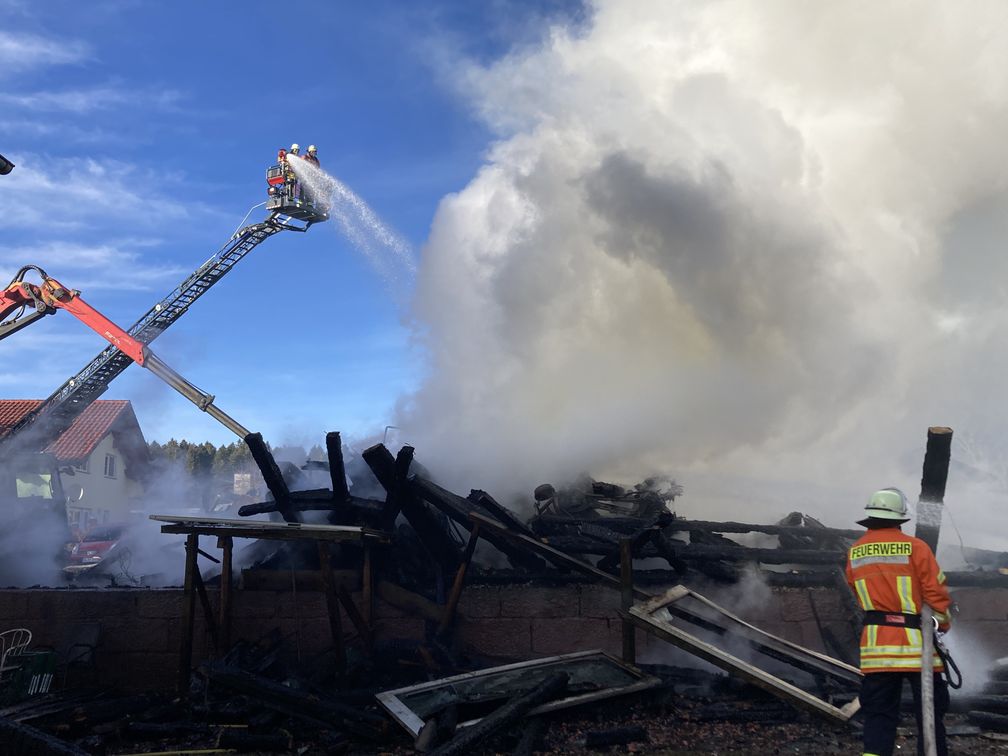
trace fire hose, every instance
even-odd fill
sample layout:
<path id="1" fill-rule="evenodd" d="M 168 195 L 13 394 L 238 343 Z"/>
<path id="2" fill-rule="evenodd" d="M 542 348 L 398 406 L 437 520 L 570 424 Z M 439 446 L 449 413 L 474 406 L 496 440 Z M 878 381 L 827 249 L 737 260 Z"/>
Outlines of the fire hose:
<path id="1" fill-rule="evenodd" d="M 957 690 L 961 688 L 963 683 L 962 673 L 949 652 L 944 642 L 944 634 L 938 630 L 938 622 L 936 618 L 932 617 L 934 629 L 934 650 L 943 663 L 944 669 L 943 675 L 948 685 L 951 689 Z"/>

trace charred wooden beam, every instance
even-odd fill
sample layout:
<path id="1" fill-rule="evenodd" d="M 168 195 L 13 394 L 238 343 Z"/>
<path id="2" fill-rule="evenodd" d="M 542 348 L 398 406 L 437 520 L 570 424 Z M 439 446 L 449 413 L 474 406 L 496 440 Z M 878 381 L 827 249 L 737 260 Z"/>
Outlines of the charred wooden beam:
<path id="1" fill-rule="evenodd" d="M 674 516 L 669 511 L 660 515 L 652 521 L 634 533 L 630 539 L 630 555 L 635 558 L 639 557 L 644 546 L 655 541 L 656 537 L 660 536 L 663 528 L 671 522 Z M 604 557 L 598 564 L 598 567 L 608 572 L 614 571 L 617 562 L 614 555 Z M 661 548 L 655 543 L 655 549 L 661 554 Z M 619 557 L 622 559 L 622 550 Z M 622 543 L 622 537 L 619 542 Z"/>
<path id="2" fill-rule="evenodd" d="M 278 506 L 278 510 L 287 522 L 301 522 L 299 515 L 289 507 L 290 499 L 290 492 L 277 464 L 271 453 L 259 433 L 250 433 L 244 439 L 256 464 L 260 471 L 266 484 Z"/>
<path id="3" fill-rule="evenodd" d="M 220 664 L 209 664 L 200 669 L 212 684 L 254 698 L 266 705 L 290 715 L 302 715 L 321 722 L 369 737 L 377 737 L 379 728 L 384 724 L 384 718 L 367 711 L 295 689 L 240 669 Z"/>
<path id="4" fill-rule="evenodd" d="M 464 588 L 466 572 L 472 559 L 480 533 L 480 527 L 477 523 L 472 529 L 464 552 L 462 561 L 458 568 L 445 608 L 443 618 L 439 624 L 437 633 L 439 637 L 445 637 L 451 628 L 462 592 Z"/>
<path id="5" fill-rule="evenodd" d="M 474 511 L 497 520 L 493 515 L 479 509 L 479 505 L 447 490 L 421 476 L 415 475 L 409 479 L 410 490 L 417 496 L 434 506 L 456 523 L 468 529 L 473 528 L 469 515 Z M 492 530 L 484 530 L 480 535 L 507 556 L 514 566 L 534 570 L 542 569 L 543 564 L 541 560 L 527 551 L 516 547 Z M 524 532 L 512 531 L 524 536 Z M 501 523 L 510 529 L 508 523 Z"/>
<path id="6" fill-rule="evenodd" d="M 926 542 L 936 552 L 941 522 L 943 501 L 949 467 L 953 432 L 951 428 L 943 427 L 932 427 L 928 429 L 926 450 L 922 473 L 920 500 L 918 505 L 917 520 L 915 535 Z"/>
<path id="7" fill-rule="evenodd" d="M 7 719 L 0 718 L 0 740 L 4 745 L 4 753 L 10 756 L 87 756 L 87 752 L 73 744 L 66 742 L 32 726 Z"/>
<path id="8" fill-rule="evenodd" d="M 572 569 L 592 577 L 617 590 L 621 590 L 621 584 L 619 579 L 598 569 L 594 566 L 553 547 L 542 541 L 510 530 L 505 526 L 492 518 L 487 517 L 476 512 L 471 512 L 470 517 L 474 524 L 479 522 L 483 533 L 496 532 L 514 544 L 516 548 L 528 549 L 531 553 L 540 554 L 558 567 Z M 648 599 L 654 595 L 634 587 L 634 597 Z"/>
<path id="9" fill-rule="evenodd" d="M 354 514 L 349 518 L 356 521 L 375 522 L 381 517 L 385 510 L 385 505 L 380 501 L 351 496 L 340 502 L 333 501 L 328 490 L 324 488 L 325 498 L 318 496 L 313 492 L 292 492 L 289 507 L 292 511 L 348 510 Z M 239 516 L 245 516 L 280 511 L 276 502 L 261 502 L 241 506 L 238 511 Z"/>
<path id="10" fill-rule="evenodd" d="M 445 574 L 453 572 L 461 561 L 462 557 L 461 551 L 438 520 L 411 491 L 404 477 L 412 460 L 413 447 L 403 447 L 397 458 L 393 458 L 388 449 L 381 443 L 364 450 L 362 457 L 388 494 L 385 512 L 382 516 L 386 529 L 390 528 L 398 512 L 402 512 L 418 535 L 430 555 L 440 566 Z"/>
<path id="11" fill-rule="evenodd" d="M 845 553 L 817 550 L 762 549 L 739 546 L 715 546 L 700 544 L 689 544 L 676 548 L 675 555 L 677 559 L 687 563 L 705 561 L 754 562 L 773 564 L 834 565 L 844 563 Z M 546 539 L 546 543 L 562 551 L 573 553 L 618 557 L 619 547 L 617 543 L 606 543 L 592 538 L 560 536 Z M 653 544 L 648 544 L 635 556 L 642 558 L 663 556 Z"/>
<path id="12" fill-rule="evenodd" d="M 531 537 L 536 537 L 535 533 L 522 521 L 515 516 L 510 510 L 500 504 L 487 492 L 479 489 L 472 489 L 467 500 L 477 505 L 478 511 L 483 511 L 517 532 L 521 532 Z"/>
<path id="13" fill-rule="evenodd" d="M 447 743 L 431 752 L 431 756 L 453 756 L 457 754 L 468 754 L 473 752 L 478 744 L 484 743 L 489 737 L 515 722 L 537 706 L 560 696 L 567 688 L 569 676 L 562 671 L 549 676 L 533 689 L 516 697 L 476 723 L 464 730 Z"/>
<path id="14" fill-rule="evenodd" d="M 347 487 L 345 467 L 342 449 L 341 437 L 339 432 L 328 432 L 326 436 L 326 446 L 329 463 L 329 468 L 332 485 L 332 498 L 341 502 L 346 500 L 349 496 L 349 491 Z"/>
<path id="15" fill-rule="evenodd" d="M 855 540 L 862 535 L 864 531 L 827 528 L 814 528 L 797 526 L 752 524 L 748 523 L 706 521 L 673 519 L 666 528 L 667 533 L 677 532 L 702 531 L 717 533 L 737 533 L 758 532 L 773 535 L 791 534 L 823 539 L 833 537 Z M 556 515 L 541 515 L 532 521 L 533 529 L 540 535 L 565 532 L 571 528 L 591 523 L 603 524 L 609 529 L 625 534 L 632 534 L 638 532 L 641 526 L 641 520 L 637 518 L 616 517 L 599 520 L 574 520 L 570 518 Z"/>

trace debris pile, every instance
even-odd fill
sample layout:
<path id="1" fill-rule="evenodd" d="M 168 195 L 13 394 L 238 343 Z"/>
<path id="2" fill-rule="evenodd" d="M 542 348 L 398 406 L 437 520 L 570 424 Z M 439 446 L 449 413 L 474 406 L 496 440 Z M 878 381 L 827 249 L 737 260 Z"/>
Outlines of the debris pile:
<path id="1" fill-rule="evenodd" d="M 379 443 L 361 456 L 375 482 L 349 486 L 339 433 L 326 436 L 331 487 L 293 491 L 260 437 L 246 438 L 273 499 L 241 506 L 237 518 L 155 516 L 165 532 L 187 535 L 187 564 L 182 617 L 184 636 L 175 691 L 127 698 L 104 690 L 37 695 L 0 711 L 0 731 L 26 753 L 131 753 L 175 748 L 308 753 L 411 751 L 445 754 L 490 751 L 575 753 L 616 746 L 632 750 L 704 746 L 764 752 L 772 738 L 798 745 L 813 730 L 823 736 L 814 752 L 849 752 L 858 739 L 850 725 L 861 675 L 848 658 L 858 627 L 841 639 L 819 625 L 829 656 L 771 635 L 683 584 L 740 579 L 742 565 L 760 563 L 786 583 L 832 585 L 849 597 L 840 570 L 847 546 L 860 531 L 833 530 L 797 512 L 772 526 L 679 519 L 670 507 L 682 492 L 672 479 L 650 479 L 629 489 L 587 479 L 566 490 L 541 485 L 535 492 L 536 514 L 527 523 L 479 489 L 463 497 L 440 486 L 416 463 L 409 445 L 395 455 Z M 612 618 L 622 629 L 622 660 L 597 649 L 508 664 L 473 653 L 460 639 L 458 610 L 463 593 L 476 574 L 481 580 L 562 583 L 586 579 L 620 593 L 620 610 Z M 262 559 L 242 579 L 289 586 L 312 579 L 325 595 L 333 647 L 323 655 L 293 662 L 279 630 L 257 641 L 231 639 L 232 538 L 254 538 Z M 637 664 L 636 639 L 639 630 L 722 671 Z M 416 640 L 376 636 L 375 597 L 424 622 L 424 636 Z M 201 537 L 213 537 L 222 551 L 217 612 L 209 598 L 214 586 L 197 567 Z M 991 689 L 969 717 L 978 724 L 998 730 L 1002 691 Z M 193 631 L 198 606 L 211 639 L 210 659 L 192 668 Z M 480 539 L 494 547 L 511 568 L 482 569 L 473 564 Z M 723 534 L 756 533 L 765 541 L 759 548 L 731 540 Z M 655 559 L 662 568 L 634 569 L 640 559 Z M 247 518 L 270 512 L 275 522 Z"/>

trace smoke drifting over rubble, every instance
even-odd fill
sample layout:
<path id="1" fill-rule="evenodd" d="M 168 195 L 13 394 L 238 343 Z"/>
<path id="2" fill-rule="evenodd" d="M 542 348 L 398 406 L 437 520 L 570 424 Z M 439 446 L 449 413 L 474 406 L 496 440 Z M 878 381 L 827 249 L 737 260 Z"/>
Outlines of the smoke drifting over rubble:
<path id="1" fill-rule="evenodd" d="M 402 407 L 402 425 L 428 465 L 450 485 L 527 493 L 537 483 L 581 472 L 636 478 L 661 470 L 679 477 L 690 500 L 714 514 L 763 514 L 756 489 L 771 482 L 789 499 L 780 505 L 846 521 L 872 489 L 901 482 L 913 491 L 927 425 L 946 424 L 979 437 L 1001 454 L 1006 322 L 1003 245 L 1007 202 L 1002 135 L 1008 126 L 1008 45 L 996 38 L 1005 27 L 1005 6 L 988 1 L 959 6 L 713 2 L 700 4 L 598 0 L 579 28 L 556 26 L 537 48 L 519 50 L 485 67 L 470 62 L 455 69 L 456 81 L 499 138 L 475 178 L 440 204 L 417 276 L 416 331 L 432 357 L 429 380 Z"/>

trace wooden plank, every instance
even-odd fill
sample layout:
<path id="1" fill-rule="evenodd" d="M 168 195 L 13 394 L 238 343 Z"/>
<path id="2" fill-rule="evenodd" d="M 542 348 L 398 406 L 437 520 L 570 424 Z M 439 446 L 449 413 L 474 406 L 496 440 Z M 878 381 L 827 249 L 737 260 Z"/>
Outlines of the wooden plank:
<path id="1" fill-rule="evenodd" d="M 439 636 L 446 636 L 453 622 L 455 614 L 464 586 L 466 572 L 471 562 L 480 532 L 480 526 L 477 522 L 472 528 L 463 556 L 461 563 L 458 568 L 445 608 L 443 617 L 439 625 L 437 632 Z"/>
<path id="2" fill-rule="evenodd" d="M 199 536 L 195 533 L 190 533 L 187 538 L 185 546 L 185 568 L 182 604 L 182 624 L 178 667 L 177 686 L 178 693 L 183 696 L 188 695 L 192 663 L 193 639 L 195 611 L 195 592 L 194 575 L 197 569 L 197 553 Z"/>
<path id="3" fill-rule="evenodd" d="M 381 530 L 353 525 L 334 525 L 291 523 L 283 523 L 242 519 L 238 519 L 165 515 L 151 514 L 148 519 L 160 522 L 191 527 L 210 525 L 225 527 L 240 527 L 244 529 L 254 529 L 279 533 L 290 532 L 316 533 L 322 535 L 328 534 L 365 535 L 388 538 L 388 534 Z"/>
<path id="4" fill-rule="evenodd" d="M 337 595 L 340 602 L 358 633 L 360 637 L 365 650 L 370 651 L 372 644 L 372 635 L 371 630 L 360 611 L 354 603 L 351 594 L 344 584 L 337 585 Z"/>
<path id="5" fill-rule="evenodd" d="M 334 648 L 336 652 L 336 665 L 337 675 L 340 681 L 344 681 L 346 666 L 346 658 L 340 613 L 331 561 L 330 544 L 320 541 L 317 545 L 323 588 L 326 599 L 327 614 Z"/>
<path id="6" fill-rule="evenodd" d="M 543 542 L 525 535 L 511 531 L 498 521 L 475 512 L 470 512 L 469 517 L 475 524 L 476 522 L 502 536 L 508 540 L 540 555 L 557 565 L 565 568 L 569 568 L 590 576 L 617 590 L 621 590 L 621 581 L 614 576 L 599 570 L 590 564 L 551 547 Z M 634 598 L 649 599 L 655 595 L 635 587 L 633 591 Z"/>
<path id="7" fill-rule="evenodd" d="M 361 573 L 362 595 L 362 613 L 369 628 L 372 628 L 375 614 L 374 611 L 374 569 L 372 553 L 372 546 L 369 540 L 363 541 L 363 561 Z"/>
<path id="8" fill-rule="evenodd" d="M 422 476 L 414 475 L 409 480 L 410 489 L 414 494 L 428 502 L 458 524 L 468 529 L 472 526 L 468 514 L 475 511 L 483 515 L 478 505 L 441 487 Z M 500 538 L 496 532 L 484 532 L 482 537 L 507 556 L 514 566 L 534 571 L 543 567 L 540 559 L 524 550 L 515 548 L 506 539 Z M 519 532 L 496 519 L 491 518 L 508 532 Z"/>
<path id="9" fill-rule="evenodd" d="M 219 621 L 222 647 L 225 654 L 231 647 L 231 607 L 233 572 L 233 539 L 229 536 L 225 536 L 218 539 L 218 547 L 222 549 L 219 604 Z"/>
<path id="10" fill-rule="evenodd" d="M 640 607 L 632 607 L 628 612 L 620 611 L 621 615 L 642 629 L 687 651 L 788 701 L 801 708 L 840 723 L 846 723 L 851 715 L 846 711 L 836 707 L 785 681 L 728 653 L 717 646 L 707 643 L 661 619 L 643 613 Z"/>
<path id="11" fill-rule="evenodd" d="M 198 569 L 194 572 L 193 579 L 203 612 L 205 621 L 211 637 L 211 641 L 215 655 L 219 656 L 222 652 L 216 621 L 214 614 L 205 585 L 199 570 Z"/>

